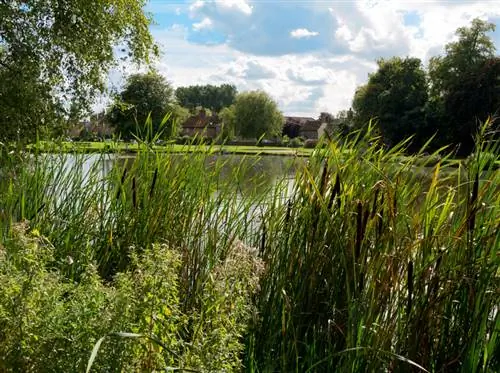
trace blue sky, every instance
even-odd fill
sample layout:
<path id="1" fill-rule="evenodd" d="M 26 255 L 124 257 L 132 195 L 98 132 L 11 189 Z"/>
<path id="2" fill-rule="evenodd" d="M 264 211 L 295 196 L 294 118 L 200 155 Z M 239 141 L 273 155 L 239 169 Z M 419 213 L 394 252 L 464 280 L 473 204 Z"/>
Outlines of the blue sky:
<path id="1" fill-rule="evenodd" d="M 235 84 L 240 91 L 262 89 L 271 95 L 285 114 L 318 116 L 321 111 L 335 112 L 349 107 L 356 87 L 366 82 L 368 75 L 376 69 L 375 60 L 381 57 L 400 56 L 419 56 L 425 65 L 431 56 L 442 53 L 445 44 L 453 40 L 455 29 L 469 24 L 473 18 L 480 17 L 500 26 L 500 1 L 438 0 L 405 1 L 385 0 L 178 0 L 151 0 L 146 9 L 154 16 L 155 24 L 150 28 L 163 53 L 156 66 L 174 86 L 211 83 L 218 84 L 227 82 Z M 491 35 L 500 50 L 500 29 Z M 124 77 L 115 73 L 113 80 L 123 81 Z"/>

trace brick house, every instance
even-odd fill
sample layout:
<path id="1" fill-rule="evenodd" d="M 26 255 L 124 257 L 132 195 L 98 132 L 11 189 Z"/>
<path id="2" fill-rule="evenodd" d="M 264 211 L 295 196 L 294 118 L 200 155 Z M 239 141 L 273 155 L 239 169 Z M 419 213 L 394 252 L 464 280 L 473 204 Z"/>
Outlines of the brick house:
<path id="1" fill-rule="evenodd" d="M 181 135 L 190 136 L 200 136 L 214 139 L 213 138 L 217 137 L 220 129 L 219 120 L 216 114 L 208 116 L 206 112 L 203 108 L 198 114 L 190 116 L 186 121 L 182 124 Z"/>

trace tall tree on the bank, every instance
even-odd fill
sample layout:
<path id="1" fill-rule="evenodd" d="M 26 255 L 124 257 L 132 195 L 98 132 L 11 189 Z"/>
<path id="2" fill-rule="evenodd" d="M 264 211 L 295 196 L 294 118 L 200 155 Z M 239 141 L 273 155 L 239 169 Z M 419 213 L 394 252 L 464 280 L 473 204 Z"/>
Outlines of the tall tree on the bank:
<path id="1" fill-rule="evenodd" d="M 223 108 L 228 107 L 234 103 L 237 92 L 235 85 L 223 84 L 219 86 L 209 85 L 196 85 L 177 88 L 175 93 L 177 101 L 182 106 L 191 109 L 198 107 L 208 108 L 212 111 L 217 112 L 221 111 Z"/>
<path id="2" fill-rule="evenodd" d="M 263 136 L 270 138 L 281 135 L 283 124 L 283 117 L 277 106 L 276 102 L 266 93 L 262 91 L 252 91 L 239 94 L 234 105 L 235 133 L 243 138 L 258 139 Z"/>
<path id="3" fill-rule="evenodd" d="M 440 129 L 447 143 L 460 144 L 459 153 L 468 154 L 473 149 L 473 137 L 478 128 L 479 121 L 484 121 L 488 115 L 497 113 L 500 108 L 500 65 L 499 58 L 495 56 L 495 45 L 487 33 L 495 30 L 495 25 L 475 18 L 470 27 L 461 27 L 455 32 L 459 39 L 445 46 L 446 55 L 431 58 L 429 66 L 429 73 L 431 81 L 431 93 L 430 102 L 432 110 L 428 113 L 428 118 L 432 125 Z"/>
<path id="4" fill-rule="evenodd" d="M 413 144 L 417 147 L 425 136 L 422 126 L 425 115 L 424 108 L 428 98 L 426 74 L 422 68 L 421 61 L 416 58 L 406 58 L 394 57 L 388 60 L 382 59 L 378 61 L 378 70 L 370 75 L 368 83 L 357 90 L 353 101 L 353 107 L 355 114 L 355 120 L 358 127 L 365 125 L 370 119 L 377 118 L 381 134 L 385 143 L 389 145 L 393 145 L 411 136 L 416 134 Z"/>
<path id="5" fill-rule="evenodd" d="M 78 109 L 75 114 L 89 108 L 91 101 L 98 93 L 103 91 L 106 74 L 115 61 L 114 47 L 118 44 L 123 45 L 122 54 L 132 62 L 147 61 L 158 52 L 148 28 L 152 19 L 143 12 L 145 0 L 80 1 L 73 0 L 57 1 L 41 0 L 37 1 L 0 1 L 0 78 L 2 82 L 0 89 L 0 139 L 31 139 L 34 135 L 53 128 L 55 124 L 68 117 L 70 107 Z"/>
<path id="6" fill-rule="evenodd" d="M 219 118 L 221 119 L 221 135 L 223 139 L 228 140 L 233 138 L 235 134 L 236 122 L 235 107 L 232 105 L 222 109 L 219 114 Z"/>
<path id="7" fill-rule="evenodd" d="M 129 139 L 136 135 L 140 136 L 146 132 L 145 124 L 149 115 L 151 118 L 153 135 L 158 133 L 164 117 L 168 114 L 171 116 L 161 129 L 162 133 L 167 136 L 174 134 L 175 128 L 172 127 L 177 119 L 182 119 L 183 114 L 181 108 L 175 104 L 174 94 L 174 90 L 169 82 L 161 75 L 155 71 L 151 71 L 143 74 L 134 74 L 129 77 L 123 90 L 119 95 L 116 102 L 110 108 L 107 115 L 109 122 L 115 127 L 115 132 L 125 139 Z"/>

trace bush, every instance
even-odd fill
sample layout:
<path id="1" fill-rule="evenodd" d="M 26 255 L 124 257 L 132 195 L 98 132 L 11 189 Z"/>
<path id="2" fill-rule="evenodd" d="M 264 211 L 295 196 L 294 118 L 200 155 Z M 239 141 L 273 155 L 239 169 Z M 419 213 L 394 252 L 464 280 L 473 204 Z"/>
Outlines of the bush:
<path id="1" fill-rule="evenodd" d="M 290 140 L 289 145 L 290 147 L 295 148 L 301 147 L 305 144 L 304 143 L 303 139 L 299 137 L 295 137 Z"/>
<path id="2" fill-rule="evenodd" d="M 68 282 L 54 267 L 53 245 L 26 223 L 14 225 L 5 246 L 0 246 L 0 337 L 0 371 L 52 372 L 85 371 L 92 347 L 101 337 L 106 337 L 98 347 L 96 359 L 92 363 L 93 371 L 160 371 L 171 367 L 190 368 L 202 371 L 238 371 L 242 369 L 243 336 L 251 319 L 255 313 L 251 300 L 258 288 L 259 277 L 264 267 L 252 249 L 237 241 L 229 248 L 226 258 L 213 268 L 207 282 L 199 292 L 199 307 L 184 315 L 181 309 L 179 270 L 182 262 L 180 252 L 156 243 L 149 249 L 132 249 L 130 269 L 117 275 L 113 282 L 105 284 L 93 266 L 88 267 L 79 282 Z M 133 339 L 120 337 L 116 332 L 127 332 Z M 77 265 L 68 256 L 67 265 Z"/>
<path id="3" fill-rule="evenodd" d="M 2 340 L 0 344 L 0 370 L 4 371 L 49 372 L 84 371 L 89 353 L 89 347 L 102 336 L 114 330 L 120 330 L 127 327 L 127 306 L 114 301 L 116 294 L 115 289 L 103 285 L 95 269 L 91 266 L 87 267 L 81 281 L 77 284 L 68 281 L 54 268 L 53 246 L 35 230 L 31 231 L 27 223 L 13 225 L 9 238 L 1 248 L 0 269 L 0 320 Z M 123 367 L 122 361 L 127 351 L 127 346 L 121 343 L 111 348 L 105 348 L 103 355 L 107 358 L 99 360 L 96 364 L 103 371 L 117 371 Z M 72 258 L 68 257 L 67 261 L 72 264 Z"/>
<path id="4" fill-rule="evenodd" d="M 306 141 L 305 139 L 304 146 L 306 148 L 315 148 L 318 144 L 318 140 L 314 139 L 307 139 Z"/>

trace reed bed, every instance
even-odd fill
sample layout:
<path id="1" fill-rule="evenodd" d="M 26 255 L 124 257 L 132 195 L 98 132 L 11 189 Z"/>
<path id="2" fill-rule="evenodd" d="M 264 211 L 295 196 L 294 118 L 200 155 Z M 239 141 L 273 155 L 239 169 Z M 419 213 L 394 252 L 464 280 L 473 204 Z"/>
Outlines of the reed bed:
<path id="1" fill-rule="evenodd" d="M 260 175 L 249 178 L 253 157 L 228 167 L 229 159 L 214 159 L 210 151 L 174 156 L 156 153 L 145 141 L 136 157 L 111 164 L 105 153 L 96 162 L 83 155 L 30 154 L 2 148 L 0 166 L 0 293 L 0 371 L 88 371 L 319 372 L 500 372 L 500 300 L 500 173 L 497 168 L 499 143 L 491 140 L 487 122 L 478 135 L 475 156 L 450 169 L 447 157 L 428 165 L 421 154 L 404 158 L 405 142 L 387 151 L 372 134 L 372 127 L 341 142 L 326 139 L 305 162 L 297 163 L 293 187 L 284 179 L 270 184 Z"/>

